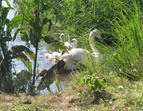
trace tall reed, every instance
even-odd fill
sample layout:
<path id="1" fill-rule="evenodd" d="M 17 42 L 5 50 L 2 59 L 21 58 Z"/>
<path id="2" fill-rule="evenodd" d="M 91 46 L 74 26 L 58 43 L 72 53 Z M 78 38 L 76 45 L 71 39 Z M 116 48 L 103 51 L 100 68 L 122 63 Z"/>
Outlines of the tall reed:
<path id="1" fill-rule="evenodd" d="M 107 26 L 111 28 L 104 30 L 105 29 L 104 25 L 100 27 L 101 31 L 107 34 L 112 37 L 114 37 L 110 40 L 114 43 L 114 47 L 108 46 L 103 44 L 96 41 L 96 47 L 100 49 L 101 53 L 101 62 L 95 65 L 89 64 L 93 62 L 88 62 L 88 70 L 92 70 L 92 72 L 107 74 L 116 74 L 122 77 L 126 77 L 131 80 L 135 80 L 140 78 L 142 75 L 143 70 L 142 66 L 143 68 L 142 62 L 143 64 L 142 55 L 143 48 L 142 29 L 142 24 L 141 15 L 142 13 L 140 9 L 141 9 L 140 2 L 134 1 L 136 0 L 125 1 L 121 0 L 115 1 L 112 0 L 108 2 L 107 1 L 108 7 L 105 6 L 107 12 L 104 12 L 104 16 L 105 14 L 107 18 L 103 17 L 105 19 L 109 22 Z M 111 12 L 115 18 L 109 18 L 108 14 L 110 15 Z M 98 14 L 94 16 L 101 16 L 103 15 L 96 13 Z M 115 38 L 117 41 L 116 43 L 114 40 Z M 96 5 L 98 6 L 98 1 Z M 102 21 L 105 22 L 106 20 Z"/>

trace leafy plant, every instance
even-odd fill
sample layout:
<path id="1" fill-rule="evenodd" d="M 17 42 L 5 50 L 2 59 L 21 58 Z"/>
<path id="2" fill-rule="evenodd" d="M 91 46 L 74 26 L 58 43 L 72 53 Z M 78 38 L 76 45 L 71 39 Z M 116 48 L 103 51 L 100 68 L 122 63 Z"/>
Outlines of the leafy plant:
<path id="1" fill-rule="evenodd" d="M 85 84 L 90 87 L 90 92 L 89 93 L 94 95 L 94 98 L 92 102 L 96 104 L 99 104 L 100 100 L 101 97 L 102 99 L 102 95 L 105 91 L 105 85 L 103 79 L 102 79 L 98 77 L 97 77 L 95 73 L 94 73 L 90 75 L 85 75 L 81 80 L 80 78 L 80 83 Z"/>
<path id="2" fill-rule="evenodd" d="M 90 87 L 92 91 L 103 91 L 104 89 L 104 81 L 101 79 L 97 77 L 95 73 L 94 73 L 90 75 L 85 75 L 83 79 L 81 79 L 80 83 L 83 83 Z"/>
<path id="3" fill-rule="evenodd" d="M 2 6 L 2 1 L 0 1 L 0 25 L 1 23 L 0 28 L 0 89 L 7 92 L 13 92 L 14 90 L 12 83 L 12 77 L 11 64 L 11 60 L 5 59 L 5 60 L 4 64 L 1 64 L 4 59 L 6 56 L 8 49 L 7 43 L 5 43 L 13 39 L 12 38 L 12 37 L 10 32 L 12 31 L 8 30 L 11 26 L 9 25 L 10 21 L 7 17 L 8 13 L 12 8 L 7 0 L 5 2 L 7 3 L 8 7 L 6 7 Z"/>
<path id="4" fill-rule="evenodd" d="M 21 45 L 16 45 L 14 46 L 9 50 L 7 52 L 4 59 L 3 60 L 0 65 L 6 64 L 5 63 L 5 61 L 10 61 L 15 58 L 21 60 L 29 70 L 29 72 L 32 72 L 32 62 L 30 60 L 31 58 L 32 61 L 34 59 L 34 54 L 30 49 L 25 46 Z M 29 55 L 30 59 L 28 58 L 27 55 Z"/>
<path id="5" fill-rule="evenodd" d="M 32 71 L 32 62 L 29 60 L 33 60 L 34 56 L 34 54 L 30 49 L 25 46 L 19 45 L 20 46 L 16 46 L 10 47 L 12 48 L 8 50 L 7 42 L 12 40 L 13 39 L 11 34 L 11 30 L 15 28 L 16 24 L 15 25 L 14 20 L 18 18 L 13 18 L 11 21 L 7 18 L 8 12 L 12 9 L 13 9 L 10 5 L 10 3 L 6 0 L 5 2 L 7 3 L 8 7 L 3 7 L 5 6 L 0 7 L 2 10 L 0 12 L 0 23 L 1 21 L 0 30 L 0 43 L 1 47 L 0 56 L 0 89 L 7 92 L 15 92 L 15 87 L 13 83 L 13 79 L 14 75 L 11 69 L 12 69 L 12 59 L 18 59 L 22 61 L 28 69 L 30 74 Z M 26 56 L 28 55 L 29 57 Z"/>
<path id="6" fill-rule="evenodd" d="M 45 36 L 45 32 L 46 33 L 50 30 L 53 23 L 53 21 L 57 22 L 57 11 L 54 5 L 55 3 L 56 2 L 51 2 L 51 3 L 47 1 L 47 2 L 42 0 L 38 1 L 34 1 L 30 0 L 28 1 L 16 1 L 15 3 L 18 11 L 17 19 L 14 19 L 15 22 L 17 22 L 17 24 L 21 24 L 17 30 L 15 34 L 15 37 L 18 32 L 22 33 L 21 34 L 22 41 L 23 40 L 24 40 L 29 43 L 30 42 L 35 48 L 34 69 L 33 67 L 33 81 L 32 83 L 34 86 L 35 82 L 36 66 L 37 62 L 38 44 L 42 39 L 47 40 L 47 38 L 49 39 L 47 34 Z"/>
<path id="7" fill-rule="evenodd" d="M 16 45 L 14 46 L 9 50 L 7 52 L 4 59 L 1 61 L 0 66 L 4 66 L 5 65 L 7 61 L 12 61 L 12 59 L 16 59 L 21 60 L 28 69 L 28 71 L 23 70 L 20 72 L 16 74 L 15 73 L 11 74 L 12 78 L 12 82 L 14 83 L 12 83 L 14 86 L 14 91 L 16 91 L 16 92 L 20 90 L 22 91 L 26 91 L 26 86 L 30 83 L 32 74 L 32 63 L 31 61 L 34 57 L 34 53 L 25 46 L 20 45 Z M 29 56 L 29 57 L 27 56 L 28 54 Z"/>

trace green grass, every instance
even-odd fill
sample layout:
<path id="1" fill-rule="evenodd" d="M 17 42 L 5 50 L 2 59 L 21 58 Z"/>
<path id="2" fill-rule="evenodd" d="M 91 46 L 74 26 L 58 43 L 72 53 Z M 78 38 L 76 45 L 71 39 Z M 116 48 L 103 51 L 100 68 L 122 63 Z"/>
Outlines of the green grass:
<path id="1" fill-rule="evenodd" d="M 76 83 L 72 81 L 71 87 L 73 88 L 71 91 L 62 93 L 62 94 L 56 93 L 58 94 L 51 94 L 31 96 L 30 95 L 22 94 L 14 95 L 16 94 L 9 94 L 1 93 L 0 91 L 0 100 L 1 102 L 0 107 L 1 107 L 0 111 L 8 111 L 6 110 L 13 111 L 20 111 L 18 110 L 25 111 L 34 111 L 32 110 L 44 111 L 48 110 L 49 111 L 57 111 L 61 109 L 66 111 L 70 109 L 73 110 L 76 108 L 78 110 L 92 111 L 96 109 L 97 110 L 102 111 L 106 110 L 107 111 L 115 110 L 118 111 L 127 111 L 129 110 L 134 111 L 138 111 L 142 110 L 143 100 L 142 92 L 143 88 L 143 81 L 129 81 L 128 79 L 119 77 L 119 76 L 111 74 L 112 75 L 97 74 L 100 78 L 104 79 L 104 86 L 105 90 L 102 94 L 102 98 L 100 100 L 99 104 L 96 104 L 92 103 L 94 99 L 94 96 L 92 92 L 90 87 L 85 84 L 79 84 L 78 82 Z M 77 81 L 77 77 L 83 77 L 81 76 L 85 74 L 78 74 L 73 76 L 74 79 L 75 77 Z M 24 104 L 25 101 L 29 100 L 33 103 L 31 104 Z"/>
<path id="2" fill-rule="evenodd" d="M 92 103 L 94 99 L 93 91 L 88 85 L 84 84 L 78 85 L 78 83 L 77 78 L 78 80 L 81 78 L 86 74 L 87 74 L 87 70 L 86 72 L 80 73 L 79 73 L 78 77 L 77 75 L 73 76 L 74 79 L 76 83 L 76 84 L 72 86 L 77 90 L 78 94 L 79 95 L 75 96 L 74 100 L 76 104 L 77 105 L 82 106 L 84 109 L 86 105 L 87 106 L 86 110 L 93 110 L 95 107 L 97 111 L 98 110 L 108 110 L 106 111 L 114 110 L 125 111 L 129 110 L 134 111 L 142 110 L 142 105 L 143 99 L 142 93 L 143 85 L 143 81 L 130 81 L 126 78 L 120 77 L 118 75 L 108 74 L 110 75 L 101 74 L 97 74 L 98 77 L 104 79 L 104 91 L 100 93 L 102 94 L 99 104 L 92 104 Z"/>
<path id="3" fill-rule="evenodd" d="M 142 33 L 142 26 L 140 6 L 139 3 L 133 0 L 131 0 L 131 2 L 130 3 L 123 1 L 125 2 L 119 1 L 109 2 L 109 8 L 110 10 L 116 14 L 115 19 L 109 21 L 110 29 L 111 30 L 106 30 L 103 32 L 107 33 L 111 34 L 109 35 L 115 37 L 118 41 L 113 48 L 96 42 L 97 47 L 100 49 L 102 58 L 103 58 L 103 63 L 97 66 L 92 66 L 95 67 L 96 72 L 101 73 L 110 74 L 108 73 L 113 73 L 123 77 L 126 77 L 131 80 L 136 80 L 142 77 L 142 64 L 142 60 L 141 62 L 143 48 Z M 109 15 L 109 14 L 108 10 L 106 14 Z M 96 69 L 100 69 L 98 72 Z M 91 67 L 89 70 L 94 68 Z M 104 19 L 108 19 L 110 18 L 106 18 Z M 115 9 L 115 10 L 112 9 L 116 8 Z M 104 8 L 106 8 L 108 9 L 107 7 Z"/>
<path id="4" fill-rule="evenodd" d="M 12 111 L 20 111 L 18 110 L 23 111 L 35 111 L 33 110 L 42 111 L 46 111 L 52 109 L 54 109 L 51 105 L 47 104 L 35 104 L 31 105 L 23 104 L 19 104 L 21 105 L 16 105 L 9 110 Z"/>
<path id="5" fill-rule="evenodd" d="M 107 37 L 115 37 L 118 41 L 114 47 L 104 45 L 96 41 L 95 43 L 101 52 L 101 61 L 96 63 L 92 60 L 86 59 L 86 69 L 84 70 L 77 71 L 75 76 L 73 73 L 73 80 L 71 86 L 73 89 L 72 91 L 58 95 L 51 95 L 37 96 L 31 97 L 32 103 L 27 105 L 22 102 L 27 100 L 27 96 L 24 98 L 19 99 L 16 97 L 12 97 L 15 99 L 10 99 L 6 98 L 7 101 L 1 103 L 3 110 L 9 109 L 10 110 L 24 110 L 22 111 L 39 110 L 45 111 L 48 110 L 57 110 L 61 109 L 66 110 L 77 108 L 77 110 L 81 110 L 90 111 L 94 110 L 105 111 L 138 111 L 143 110 L 143 95 L 142 97 L 143 83 L 142 77 L 143 71 L 143 66 L 142 53 L 143 49 L 142 30 L 142 25 L 140 5 L 139 3 L 133 0 L 128 1 L 118 0 L 103 1 L 99 0 L 95 2 L 91 0 L 87 5 L 96 4 L 89 8 L 85 11 L 86 7 L 82 6 L 83 15 L 76 10 L 70 11 L 72 8 L 76 8 L 76 4 L 77 3 L 73 1 L 70 9 L 64 11 L 65 16 L 69 10 L 71 15 L 66 15 L 68 21 L 64 21 L 66 25 L 65 27 L 70 27 L 65 31 L 72 31 L 68 33 L 75 33 L 79 36 L 78 40 L 85 42 L 79 42 L 80 46 L 82 47 L 86 46 L 85 49 L 89 49 L 89 44 L 87 38 L 87 34 L 92 27 L 99 28 Z M 94 104 L 92 103 L 95 98 L 95 92 L 100 91 L 101 95 L 99 104 Z M 66 6 L 70 7 L 70 3 Z M 100 84 L 102 80 L 104 84 Z M 89 80 L 84 82 L 84 79 Z M 73 18 L 72 22 L 69 20 Z M 78 5 L 83 4 L 81 3 L 77 4 Z M 70 17 L 75 15 L 76 12 L 75 17 Z M 8 105 L 11 108 L 7 108 Z M 78 16 L 80 18 L 75 18 Z M 98 90 L 101 88 L 103 90 Z M 96 80 L 98 76 L 98 80 Z M 10 101 L 11 103 L 7 102 Z"/>
<path id="6" fill-rule="evenodd" d="M 119 12 L 120 17 L 118 21 L 115 21 L 114 25 L 113 23 L 114 32 L 115 30 L 114 36 L 119 40 L 119 44 L 117 44 L 117 46 L 116 51 L 112 53 L 112 59 L 110 64 L 113 64 L 113 67 L 119 75 L 126 77 L 130 79 L 139 79 L 141 76 L 140 70 L 138 67 L 138 62 L 139 62 L 142 55 L 142 46 L 143 48 L 142 42 L 141 23 L 140 16 L 140 12 L 141 14 L 139 7 L 140 7 L 137 3 L 132 1 L 133 8 L 132 6 L 131 8 L 128 4 L 127 6 L 129 7 L 127 9 L 130 15 L 123 15 L 123 12 Z M 122 21 L 122 23 L 121 25 L 119 21 Z M 136 71 L 133 71 L 133 69 L 136 69 Z"/>
<path id="7" fill-rule="evenodd" d="M 94 73 L 98 78 L 99 76 L 99 80 L 104 80 L 104 85 L 103 83 L 104 90 L 100 92 L 103 96 L 101 99 L 99 107 L 103 110 L 111 110 L 109 109 L 121 111 L 131 110 L 135 111 L 138 110 L 142 110 L 142 100 L 143 102 L 141 91 L 143 87 L 138 84 L 142 84 L 142 75 L 143 71 L 142 64 L 143 63 L 142 58 L 143 45 L 142 36 L 142 29 L 141 12 L 139 3 L 135 1 L 131 0 L 131 2 L 129 3 L 124 3 L 121 1 L 115 1 L 111 3 L 113 5 L 109 8 L 112 9 L 112 7 L 116 7 L 115 14 L 116 12 L 116 18 L 112 21 L 108 21 L 111 23 L 110 26 L 110 34 L 118 40 L 114 47 L 110 47 L 96 42 L 97 47 L 100 48 L 102 61 L 96 64 L 93 63 L 93 60 L 87 60 L 86 65 L 87 65 L 87 69 L 81 72 L 79 72 L 79 77 L 73 78 L 76 82 L 80 81 L 80 84 L 83 79 L 83 78 L 87 79 L 91 79 L 88 81 L 93 81 L 92 79 L 96 80 L 95 79 L 93 75 Z M 84 85 L 89 86 L 89 92 L 85 90 L 85 92 L 80 89 L 79 90 L 81 94 L 77 100 L 77 103 L 81 104 L 85 103 L 82 101 L 88 101 L 88 98 L 83 98 L 85 97 L 89 97 L 86 95 L 93 95 L 93 92 L 95 92 L 98 90 L 92 86 L 96 86 L 95 82 L 82 82 L 82 86 L 84 83 Z M 110 93 L 112 95 L 111 98 L 107 99 L 108 98 L 102 99 L 104 98 L 104 93 L 106 96 L 106 93 Z M 109 33 L 109 30 L 105 30 L 105 33 Z M 94 99 L 94 96 L 92 96 L 92 99 Z M 108 16 L 109 12 L 107 12 Z"/>

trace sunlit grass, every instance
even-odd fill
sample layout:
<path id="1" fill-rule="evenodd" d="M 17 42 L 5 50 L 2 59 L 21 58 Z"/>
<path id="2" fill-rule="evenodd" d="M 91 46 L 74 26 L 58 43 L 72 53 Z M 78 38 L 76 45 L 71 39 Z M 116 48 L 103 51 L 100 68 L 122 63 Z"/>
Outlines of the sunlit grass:
<path id="1" fill-rule="evenodd" d="M 114 44 L 115 46 L 113 47 L 107 46 L 97 42 L 95 43 L 97 47 L 101 52 L 101 57 L 100 62 L 95 63 L 93 59 L 87 59 L 86 62 L 86 69 L 83 71 L 79 72 L 79 76 L 76 76 L 74 79 L 75 81 L 80 83 L 83 78 L 87 77 L 88 74 L 92 79 L 92 74 L 94 73 L 99 79 L 103 79 L 105 84 L 104 83 L 105 92 L 109 93 L 113 96 L 106 103 L 106 99 L 103 101 L 101 101 L 102 106 L 99 107 L 104 110 L 110 108 L 114 110 L 141 110 L 143 105 L 138 103 L 142 100 L 142 96 L 141 92 L 142 86 L 138 87 L 138 83 L 131 80 L 142 80 L 142 62 L 143 64 L 142 57 L 143 46 L 142 39 L 142 26 L 141 17 L 140 6 L 137 2 L 132 0 L 129 4 L 123 4 L 123 2 L 114 1 L 114 2 L 111 7 L 118 7 L 118 10 L 114 10 L 116 11 L 116 15 L 118 15 L 114 21 L 110 21 L 111 25 L 110 30 L 111 30 L 110 34 L 115 37 L 118 41 L 118 42 Z M 88 91 L 92 89 L 91 87 L 89 88 L 84 88 L 86 89 L 89 94 L 93 94 L 92 93 Z M 78 97 L 85 100 L 86 102 L 86 99 L 81 97 L 86 95 L 82 92 L 83 96 Z M 86 85 L 89 87 L 89 83 L 86 83 L 82 86 Z M 104 31 L 108 34 L 109 32 Z M 79 87 L 79 91 L 81 91 L 80 89 Z M 81 101 L 83 100 L 78 99 Z M 85 40 L 87 39 L 86 37 Z"/>
<path id="2" fill-rule="evenodd" d="M 5 110 L 7 106 L 10 106 L 11 110 L 24 110 L 22 111 L 29 110 L 56 110 L 63 109 L 67 110 L 71 107 L 77 106 L 77 109 L 90 111 L 95 110 L 106 111 L 104 110 L 122 111 L 139 110 L 143 110 L 143 98 L 142 94 L 143 86 L 142 77 L 143 69 L 142 50 L 143 46 L 142 39 L 142 24 L 141 17 L 140 6 L 135 0 L 130 0 L 130 3 L 125 3 L 121 1 L 111 0 L 111 2 L 101 4 L 101 0 L 97 0 L 96 3 L 97 8 L 93 6 L 89 8 L 92 8 L 101 13 L 92 14 L 95 12 L 89 12 L 93 18 L 88 18 L 83 15 L 84 19 L 86 18 L 88 22 L 95 17 L 97 19 L 97 23 L 102 22 L 99 24 L 94 24 L 89 28 L 93 27 L 98 26 L 101 31 L 109 36 L 114 37 L 119 41 L 112 46 L 114 47 L 105 45 L 96 41 L 95 44 L 100 51 L 101 52 L 99 60 L 86 58 L 85 61 L 85 68 L 79 68 L 79 70 L 71 73 L 73 78 L 71 85 L 72 91 L 67 92 L 60 95 L 46 95 L 36 96 L 30 100 L 32 101 L 32 104 L 23 104 L 23 102 L 30 98 L 12 99 L 7 99 L 7 101 L 13 102 L 6 105 L 5 106 L 5 102 L 1 103 L 4 107 Z M 89 48 L 88 37 L 83 31 L 83 35 L 78 38 L 80 46 L 91 51 Z M 93 92 L 99 91 L 99 89 L 96 89 L 98 85 L 102 85 L 103 90 L 100 90 L 102 97 L 99 104 L 93 104 L 94 96 Z M 99 79 L 98 83 L 100 83 L 100 80 L 103 80 L 103 84 L 95 84 L 95 79 Z M 69 33 L 74 33 L 75 29 L 72 27 L 69 29 L 74 29 Z M 86 79 L 90 79 L 89 82 L 83 80 Z M 66 102 L 62 103 L 64 100 L 68 100 Z M 112 18 L 105 18 L 113 16 Z M 73 94 L 72 98 L 69 97 Z M 137 81 L 131 81 L 133 80 L 139 80 Z"/>
<path id="3" fill-rule="evenodd" d="M 119 41 L 119 43 L 117 45 L 116 51 L 112 53 L 111 64 L 113 64 L 113 67 L 119 75 L 126 77 L 130 79 L 139 79 L 141 75 L 140 76 L 139 70 L 141 70 L 136 67 L 134 67 L 139 59 L 141 58 L 142 54 L 142 46 L 143 48 L 142 41 L 141 25 L 140 16 L 140 12 L 139 7 L 140 7 L 137 3 L 132 1 L 134 8 L 127 5 L 128 6 L 127 11 L 128 9 L 130 13 L 131 14 L 127 16 L 122 14 L 124 13 L 122 12 L 120 12 L 119 15 L 121 15 L 119 19 L 120 22 L 121 20 L 123 24 L 120 24 L 117 20 L 113 25 L 114 31 L 115 31 L 114 35 Z"/>
<path id="4" fill-rule="evenodd" d="M 100 104 L 98 106 L 99 109 L 114 110 L 133 110 L 131 109 L 137 110 L 141 110 L 142 108 L 142 101 L 143 101 L 142 97 L 142 93 L 143 85 L 142 87 L 143 82 L 141 81 L 136 82 L 134 81 L 129 81 L 128 79 L 121 77 L 117 76 L 119 75 L 115 75 L 111 74 L 109 75 L 99 74 L 100 78 L 104 79 L 104 83 L 105 91 L 102 96 L 104 97 L 104 101 L 103 99 L 100 100 Z M 89 105 L 89 110 L 93 99 L 94 99 L 93 95 L 90 90 L 91 90 L 89 86 L 87 86 L 84 84 L 75 84 L 77 85 L 72 85 L 76 87 L 73 87 L 80 93 L 77 95 L 76 102 L 77 102 L 76 104 L 84 106 Z M 82 74 L 79 74 L 79 78 L 77 79 L 81 79 L 80 78 Z M 76 78 L 78 77 L 76 74 Z M 93 108 L 92 106 L 91 110 Z"/>

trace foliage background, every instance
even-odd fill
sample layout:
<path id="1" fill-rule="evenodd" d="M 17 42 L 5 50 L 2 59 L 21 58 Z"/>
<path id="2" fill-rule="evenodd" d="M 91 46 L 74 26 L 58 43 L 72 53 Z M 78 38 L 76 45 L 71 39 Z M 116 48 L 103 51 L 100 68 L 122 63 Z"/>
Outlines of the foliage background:
<path id="1" fill-rule="evenodd" d="M 6 19 L 7 13 L 12 7 L 8 4 L 9 8 L 1 7 L 1 40 L 1 50 L 0 59 L 1 63 L 5 58 L 7 50 L 6 41 L 14 40 L 18 32 L 20 32 L 22 40 L 33 45 L 35 48 L 35 57 L 34 59 L 35 67 L 37 59 L 36 54 L 38 50 L 38 42 L 45 40 L 50 36 L 52 39 L 48 42 L 52 44 L 55 39 L 58 39 L 59 33 L 64 32 L 70 37 L 74 37 L 78 39 L 78 46 L 86 49 L 90 50 L 88 40 L 88 35 L 91 30 L 95 28 L 99 29 L 103 33 L 102 40 L 95 40 L 96 47 L 100 49 L 103 61 L 95 66 L 88 62 L 87 64 L 91 66 L 87 68 L 87 73 L 84 72 L 85 75 L 93 76 L 93 73 L 98 74 L 112 74 L 124 77 L 130 80 L 136 80 L 141 79 L 142 75 L 142 50 L 143 46 L 142 41 L 142 22 L 143 8 L 141 7 L 143 3 L 142 0 L 117 0 L 119 1 L 111 0 L 50 0 L 49 1 L 43 0 L 27 0 L 29 1 L 21 0 L 16 0 L 14 1 L 16 12 L 14 18 L 10 21 Z M 3 87 L 11 85 L 7 84 L 12 78 L 11 67 L 10 68 L 11 61 L 5 61 L 9 63 L 3 71 L 3 65 L 1 64 L 1 72 L 0 76 L 3 78 L 0 80 L 5 82 L 1 82 L 1 88 L 5 88 Z M 10 33 L 13 28 L 17 28 L 14 37 L 11 37 Z M 34 68 L 33 75 L 33 85 L 35 80 L 35 73 L 36 69 Z M 4 25 L 7 25 L 7 29 L 8 30 L 4 31 Z M 87 81 L 84 83 L 88 85 Z M 15 88 L 10 88 L 11 90 L 10 91 Z M 7 0 L 5 1 L 9 4 Z M 9 37 L 9 39 L 5 38 Z M 9 89 L 7 88 L 3 90 Z M 96 90 L 95 88 L 92 89 Z"/>

